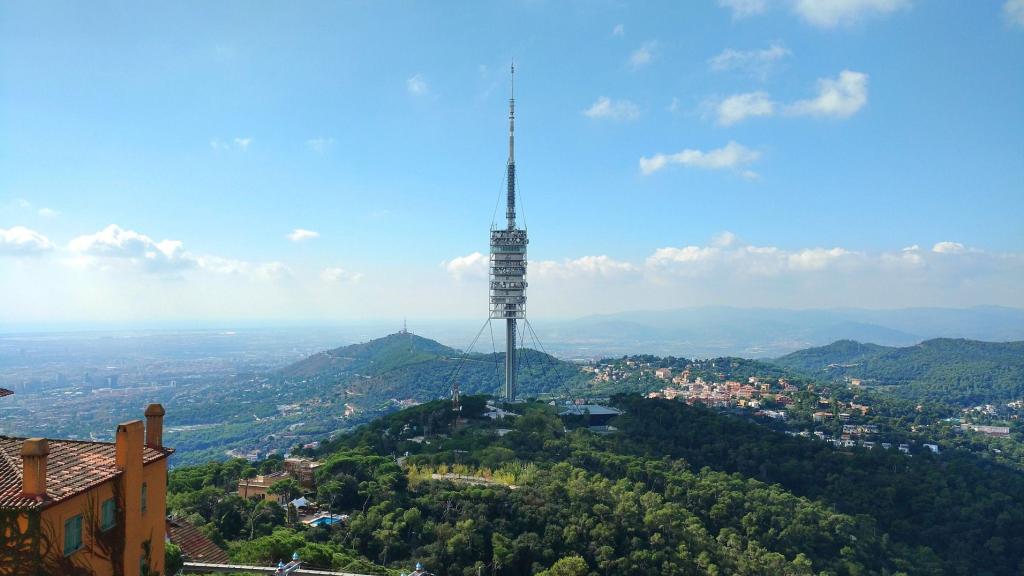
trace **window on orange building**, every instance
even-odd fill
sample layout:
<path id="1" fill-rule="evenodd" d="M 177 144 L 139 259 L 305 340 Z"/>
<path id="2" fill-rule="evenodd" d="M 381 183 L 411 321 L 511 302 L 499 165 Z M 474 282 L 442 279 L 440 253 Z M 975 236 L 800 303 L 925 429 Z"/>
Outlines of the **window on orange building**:
<path id="1" fill-rule="evenodd" d="M 81 513 L 65 521 L 64 526 L 64 555 L 68 556 L 81 549 L 83 544 L 82 533 L 82 525 L 83 519 Z"/>
<path id="2" fill-rule="evenodd" d="M 103 501 L 101 508 L 101 524 L 100 528 L 104 531 L 108 530 L 116 525 L 116 504 L 113 498 Z"/>

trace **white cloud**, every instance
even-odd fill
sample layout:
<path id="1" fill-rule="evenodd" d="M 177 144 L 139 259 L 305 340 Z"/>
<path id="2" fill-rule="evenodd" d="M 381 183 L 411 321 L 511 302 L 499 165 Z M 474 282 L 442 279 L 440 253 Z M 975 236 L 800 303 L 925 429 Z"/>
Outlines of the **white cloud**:
<path id="1" fill-rule="evenodd" d="M 334 144 L 334 137 L 318 137 L 306 141 L 306 146 L 312 151 L 321 154 Z"/>
<path id="2" fill-rule="evenodd" d="M 147 235 L 112 224 L 97 233 L 78 236 L 69 242 L 67 250 L 77 257 L 71 263 L 82 268 L 96 267 L 102 270 L 111 270 L 117 268 L 130 270 L 135 269 L 158 274 L 173 274 L 195 270 L 226 275 L 243 275 L 255 280 L 273 280 L 292 275 L 290 269 L 282 263 L 276 261 L 257 263 L 211 255 L 198 255 L 188 252 L 180 240 L 168 240 L 156 241 Z"/>
<path id="3" fill-rule="evenodd" d="M 198 268 L 204 271 L 229 276 L 234 275 L 247 277 L 254 280 L 271 281 L 292 276 L 292 270 L 282 262 L 274 261 L 258 263 L 209 255 L 197 256 L 188 255 L 187 258 L 193 260 Z"/>
<path id="4" fill-rule="evenodd" d="M 764 79 L 778 61 L 792 55 L 791 51 L 780 44 L 774 43 L 767 48 L 763 49 L 745 51 L 732 49 L 726 49 L 708 61 L 710 68 L 716 71 L 727 71 L 734 70 L 746 73 Z"/>
<path id="5" fill-rule="evenodd" d="M 852 254 L 845 249 L 836 247 L 830 249 L 818 248 L 804 249 L 787 256 L 787 263 L 790 269 L 797 270 L 820 270 L 845 257 Z"/>
<path id="6" fill-rule="evenodd" d="M 287 239 L 293 242 L 300 242 L 317 238 L 321 235 L 315 231 L 299 228 L 293 229 L 293 231 L 286 235 Z"/>
<path id="7" fill-rule="evenodd" d="M 583 114 L 591 118 L 604 118 L 618 120 L 632 120 L 637 118 L 640 112 L 638 106 L 629 100 L 620 100 L 614 101 L 607 97 L 601 96 L 587 109 L 583 111 Z"/>
<path id="8" fill-rule="evenodd" d="M 805 115 L 823 117 L 848 118 L 861 109 L 867 103 L 868 95 L 868 74 L 846 70 L 842 70 L 836 79 L 824 78 L 818 80 L 818 95 L 811 99 L 798 101 L 787 107 L 787 113 L 794 115 Z"/>
<path id="9" fill-rule="evenodd" d="M 1005 18 L 1009 23 L 1020 27 L 1024 27 L 1024 0 L 1007 0 L 1003 6 L 1003 13 Z"/>
<path id="10" fill-rule="evenodd" d="M 718 0 L 719 6 L 730 9 L 734 19 L 744 18 L 764 13 L 767 7 L 767 0 Z"/>
<path id="11" fill-rule="evenodd" d="M 625 32 L 624 25 L 620 23 L 615 26 L 612 31 L 612 35 L 620 37 L 624 36 Z"/>
<path id="12" fill-rule="evenodd" d="M 123 259 L 153 270 L 169 270 L 195 267 L 196 260 L 185 252 L 182 242 L 175 240 L 165 240 L 157 242 L 148 236 L 112 224 L 97 233 L 79 236 L 71 240 L 68 246 L 69 250 L 82 256 L 109 259 Z"/>
<path id="13" fill-rule="evenodd" d="M 653 52 L 656 46 L 656 41 L 647 41 L 639 48 L 631 53 L 629 61 L 630 65 L 634 70 L 647 65 L 651 62 L 653 56 Z"/>
<path id="14" fill-rule="evenodd" d="M 487 275 L 488 261 L 488 257 L 477 251 L 464 256 L 457 257 L 442 263 L 442 267 L 452 276 L 457 280 L 461 280 L 467 278 L 485 278 Z"/>
<path id="15" fill-rule="evenodd" d="M 229 141 L 226 141 L 219 138 L 215 138 L 210 140 L 209 144 L 212 149 L 218 151 L 224 151 L 237 150 L 243 152 L 247 151 L 254 139 L 250 137 L 243 138 L 241 137 L 236 137 Z"/>
<path id="16" fill-rule="evenodd" d="M 47 237 L 38 232 L 22 226 L 14 226 L 8 229 L 0 228 L 0 256 L 7 255 L 31 255 L 46 252 L 53 249 L 53 245 Z"/>
<path id="17" fill-rule="evenodd" d="M 731 141 L 721 148 L 704 151 L 693 149 L 686 149 L 677 153 L 668 155 L 659 153 L 652 157 L 642 157 L 639 162 L 641 172 L 646 175 L 651 174 L 665 167 L 669 164 L 678 164 L 691 167 L 716 170 L 737 168 L 756 161 L 762 156 L 759 151 L 750 149 L 735 142 Z"/>
<path id="18" fill-rule="evenodd" d="M 575 259 L 566 259 L 560 262 L 554 261 L 539 261 L 531 265 L 530 274 L 540 277 L 572 278 L 577 277 L 610 277 L 635 272 L 639 269 L 633 263 L 615 260 L 606 255 L 586 256 Z"/>
<path id="19" fill-rule="evenodd" d="M 28 210 L 32 210 L 34 206 L 32 202 L 24 198 L 16 198 L 8 205 L 17 209 Z M 44 218 L 53 218 L 60 215 L 60 212 L 48 207 L 41 207 L 36 210 L 36 214 Z"/>
<path id="20" fill-rule="evenodd" d="M 429 89 L 428 83 L 423 75 L 418 73 L 406 80 L 407 91 L 411 94 L 416 95 L 424 95 L 428 93 Z"/>
<path id="21" fill-rule="evenodd" d="M 814 26 L 824 28 L 832 28 L 842 25 L 850 25 L 872 16 L 882 16 L 910 6 L 910 0 L 796 0 L 793 5 L 794 11 L 805 21 Z"/>
<path id="22" fill-rule="evenodd" d="M 709 245 L 703 246 L 692 245 L 680 247 L 665 247 L 657 249 L 645 262 L 645 266 L 650 274 L 691 277 L 698 276 L 714 277 L 719 274 L 750 276 L 774 276 L 782 274 L 815 272 L 830 269 L 850 269 L 860 265 L 862 254 L 838 247 L 830 248 L 805 248 L 791 251 L 773 246 L 757 246 L 746 244 L 731 232 L 723 232 L 715 237 Z"/>
<path id="23" fill-rule="evenodd" d="M 717 122 L 723 126 L 729 126 L 750 117 L 765 116 L 772 116 L 775 112 L 775 104 L 767 93 L 759 91 L 750 93 L 738 94 L 726 98 L 714 106 Z"/>
<path id="24" fill-rule="evenodd" d="M 323 281 L 334 283 L 354 283 L 359 281 L 364 276 L 360 273 L 351 272 L 339 267 L 328 267 L 323 269 L 320 276 Z"/>
<path id="25" fill-rule="evenodd" d="M 935 244 L 932 249 L 933 253 L 950 254 L 960 254 L 966 252 L 967 248 L 961 243 L 949 241 L 943 241 Z"/>
<path id="26" fill-rule="evenodd" d="M 734 233 L 728 230 L 717 233 L 712 237 L 711 244 L 713 246 L 724 248 L 736 245 L 740 242 L 739 237 Z"/>

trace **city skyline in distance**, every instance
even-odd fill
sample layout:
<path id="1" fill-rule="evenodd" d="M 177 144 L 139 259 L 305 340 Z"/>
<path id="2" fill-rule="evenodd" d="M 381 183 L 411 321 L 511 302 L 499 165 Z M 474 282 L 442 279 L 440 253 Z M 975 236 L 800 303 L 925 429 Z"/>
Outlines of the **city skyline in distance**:
<path id="1" fill-rule="evenodd" d="M 717 5 L 551 8 L 542 20 L 530 4 L 469 8 L 461 14 L 494 34 L 460 29 L 460 19 L 412 5 L 392 19 L 372 7 L 318 5 L 302 15 L 255 9 L 234 22 L 226 9 L 197 24 L 183 7 L 135 13 L 77 9 L 47 15 L 41 7 L 4 5 L 0 186 L 0 314 L 6 323 L 178 323 L 256 319 L 268 321 L 472 317 L 486 313 L 487 239 L 479 228 L 503 192 L 500 171 L 508 61 L 515 56 L 518 67 L 523 208 L 531 233 L 531 316 L 564 318 L 630 310 L 717 305 L 793 308 L 1024 305 L 1024 234 L 1016 218 L 1022 206 L 1022 78 L 1007 72 L 1024 49 L 1024 28 L 1001 3 L 968 9 L 911 2 L 884 3 L 829 14 L 779 6 L 751 15 Z M 35 37 L 24 24 L 37 18 L 52 24 Z"/>

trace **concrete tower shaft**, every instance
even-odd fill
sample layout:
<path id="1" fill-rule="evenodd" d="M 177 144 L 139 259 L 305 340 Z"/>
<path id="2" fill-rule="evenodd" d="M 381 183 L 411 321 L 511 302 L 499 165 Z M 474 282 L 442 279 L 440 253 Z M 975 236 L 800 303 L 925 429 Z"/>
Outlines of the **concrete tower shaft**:
<path id="1" fill-rule="evenodd" d="M 516 344 L 517 320 L 525 318 L 526 288 L 526 252 L 528 241 L 526 229 L 516 228 L 516 176 L 514 146 L 514 130 L 515 106 L 513 93 L 509 101 L 509 153 L 507 165 L 507 205 L 506 209 L 507 227 L 503 229 L 491 229 L 490 246 L 490 319 L 506 319 L 506 348 L 504 394 L 506 400 L 512 402 L 516 397 Z M 514 84 L 514 64 L 511 70 Z"/>

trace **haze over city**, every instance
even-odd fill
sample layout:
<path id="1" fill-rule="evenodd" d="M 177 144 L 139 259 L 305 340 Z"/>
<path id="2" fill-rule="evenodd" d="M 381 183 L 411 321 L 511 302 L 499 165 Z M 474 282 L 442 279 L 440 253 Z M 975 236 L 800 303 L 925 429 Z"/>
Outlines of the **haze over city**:
<path id="1" fill-rule="evenodd" d="M 303 8 L 239 3 L 105 6 L 93 3 L 4 3 L 0 27 L 0 316 L 5 324 L 23 326 L 183 325 L 201 323 L 473 318 L 485 316 L 487 228 L 502 193 L 509 63 L 516 62 L 517 152 L 522 220 L 531 232 L 531 311 L 538 318 L 711 305 L 780 307 L 1024 306 L 1024 194 L 1024 76 L 1018 72 L 1024 47 L 1024 9 L 1019 2 L 943 3 L 902 0 L 799 2 L 725 1 L 716 2 L 510 2 L 449 5 L 309 2 Z"/>

